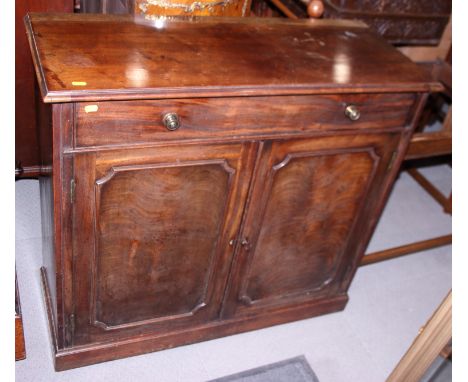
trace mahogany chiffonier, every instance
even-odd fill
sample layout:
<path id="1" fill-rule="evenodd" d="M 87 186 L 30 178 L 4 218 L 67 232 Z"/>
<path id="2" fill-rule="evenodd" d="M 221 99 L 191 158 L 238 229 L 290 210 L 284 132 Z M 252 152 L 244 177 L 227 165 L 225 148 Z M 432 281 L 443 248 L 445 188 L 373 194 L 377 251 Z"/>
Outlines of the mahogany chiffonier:
<path id="1" fill-rule="evenodd" d="M 43 175 L 40 180 L 44 244 L 42 276 L 57 371 L 219 337 L 341 310 L 346 306 L 348 288 L 386 200 L 427 93 L 439 89 L 417 66 L 359 22 L 239 18 L 211 18 L 138 20 L 129 16 L 29 14 L 25 22 L 42 97 L 40 138 Z"/>

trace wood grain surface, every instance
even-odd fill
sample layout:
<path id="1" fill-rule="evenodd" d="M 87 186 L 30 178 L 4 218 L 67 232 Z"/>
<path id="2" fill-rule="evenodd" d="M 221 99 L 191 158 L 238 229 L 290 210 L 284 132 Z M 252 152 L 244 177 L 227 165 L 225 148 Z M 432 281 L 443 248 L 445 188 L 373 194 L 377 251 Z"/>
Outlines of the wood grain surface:
<path id="1" fill-rule="evenodd" d="M 191 315 L 210 304 L 211 284 L 210 280 L 217 257 L 217 243 L 220 236 L 232 176 L 235 171 L 222 160 L 165 164 L 155 164 L 113 167 L 108 174 L 96 181 L 96 234 L 97 241 L 93 300 L 95 312 L 95 323 L 105 328 L 121 326 L 130 323 L 169 316 Z"/>
<path id="2" fill-rule="evenodd" d="M 338 130 L 371 130 L 377 126 L 382 129 L 391 128 L 400 128 L 406 125 L 409 118 L 409 113 L 415 101 L 415 94 L 367 94 L 325 95 L 261 97 L 196 98 L 171 100 L 120 101 L 110 102 L 78 103 L 75 130 L 75 147 L 86 150 L 92 147 L 104 146 L 109 147 L 152 142 L 169 142 L 173 141 L 227 139 L 235 137 L 252 137 L 308 134 Z M 163 124 L 163 116 L 167 113 L 177 113 L 180 120 L 180 128 L 175 131 L 169 131 Z M 344 112 L 347 105 L 355 105 L 361 113 L 359 120 L 351 121 Z M 269 113 L 260 113 L 257 111 L 267 109 Z M 93 112 L 87 112 L 89 107 L 94 107 Z"/>
<path id="3" fill-rule="evenodd" d="M 84 101 L 202 96 L 257 95 L 360 92 L 425 91 L 440 88 L 412 62 L 360 23 L 322 20 L 289 20 L 241 18 L 194 18 L 190 23 L 183 19 L 163 19 L 151 23 L 127 16 L 91 15 L 58 15 L 30 14 L 25 20 L 43 98 L 45 102 Z"/>

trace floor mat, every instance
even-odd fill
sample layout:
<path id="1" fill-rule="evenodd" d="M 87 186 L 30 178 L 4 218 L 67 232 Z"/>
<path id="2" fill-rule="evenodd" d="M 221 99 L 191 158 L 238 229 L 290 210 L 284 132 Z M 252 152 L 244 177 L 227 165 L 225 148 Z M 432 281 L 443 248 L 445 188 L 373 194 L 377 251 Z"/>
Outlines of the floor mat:
<path id="1" fill-rule="evenodd" d="M 320 382 L 310 366 L 304 356 L 299 356 L 297 357 L 275 363 L 252 369 L 239 373 L 209 381 L 210 382 Z"/>

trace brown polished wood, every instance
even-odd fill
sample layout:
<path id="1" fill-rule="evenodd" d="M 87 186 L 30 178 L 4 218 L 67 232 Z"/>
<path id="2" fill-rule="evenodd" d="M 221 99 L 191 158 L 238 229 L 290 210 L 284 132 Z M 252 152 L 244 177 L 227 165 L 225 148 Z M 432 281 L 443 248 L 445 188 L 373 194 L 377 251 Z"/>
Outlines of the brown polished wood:
<path id="1" fill-rule="evenodd" d="M 404 94 L 348 94 L 338 97 L 334 95 L 319 96 L 315 95 L 296 96 L 258 97 L 193 98 L 174 100 L 158 100 L 79 103 L 76 110 L 76 118 L 77 126 L 74 139 L 75 148 L 84 150 L 88 147 L 115 147 L 126 145 L 130 138 L 134 144 L 144 144 L 149 141 L 176 141 L 181 139 L 194 141 L 213 137 L 228 138 L 238 135 L 247 136 L 280 136 L 284 134 L 291 134 L 291 124 L 296 127 L 295 134 L 300 135 L 320 131 L 325 132 L 339 129 L 344 131 L 359 130 L 368 130 L 376 127 L 388 129 L 401 127 L 408 118 L 408 110 L 415 101 L 414 93 Z M 180 127 L 174 131 L 170 131 L 164 126 L 163 117 L 166 113 L 176 113 L 180 120 Z M 359 108 L 362 116 L 355 122 L 343 116 L 343 104 L 351 104 Z M 268 114 L 259 114 L 257 110 L 270 109 Z M 226 121 L 226 112 L 237 117 Z"/>
<path id="2" fill-rule="evenodd" d="M 222 236 L 223 219 L 235 169 L 230 167 L 227 161 L 217 159 L 177 163 L 178 157 L 171 163 L 157 163 L 153 160 L 136 164 L 119 166 L 116 162 L 102 171 L 103 176 L 95 182 L 96 201 L 95 210 L 95 231 L 90 233 L 96 237 L 96 251 L 99 255 L 91 266 L 95 271 L 92 287 L 94 324 L 108 329 L 127 326 L 146 320 L 160 321 L 163 317 L 170 316 L 169 320 L 194 315 L 207 306 L 216 306 L 220 301 L 211 302 L 214 286 L 210 275 L 221 273 L 226 266 L 222 264 L 216 265 L 219 261 L 218 237 Z M 128 248 L 128 256 L 122 257 L 122 248 Z M 187 248 L 191 248 L 190 258 L 186 254 Z M 209 312 L 207 319 L 217 312 Z M 160 238 L 155 244 L 154 237 Z M 190 207 L 186 204 L 190 199 Z M 193 230 L 195 224 L 198 228 Z"/>
<path id="3" fill-rule="evenodd" d="M 385 44 L 363 24 L 350 21 L 343 22 L 337 21 L 268 19 L 261 22 L 254 18 L 196 18 L 188 24 L 181 18 L 174 20 L 163 20 L 161 25 L 143 21 L 126 16 L 82 15 L 46 15 L 36 14 L 26 21 L 34 59 L 43 65 L 38 74 L 41 93 L 45 102 L 89 101 L 127 99 L 184 98 L 195 96 L 258 95 L 385 92 L 417 92 L 442 89 L 437 82 L 427 82 L 427 76 L 411 62 L 389 45 Z M 70 52 L 69 46 L 79 46 L 79 54 Z M 126 47 L 127 54 L 122 57 L 122 46 Z M 45 55 L 44 52 L 54 50 L 54 55 Z M 69 45 L 62 44 L 65 34 Z M 234 36 L 246 36 L 241 39 Z"/>
<path id="4" fill-rule="evenodd" d="M 41 179 L 44 245 L 43 283 L 57 371 L 148 352 L 296 320 L 343 309 L 347 301 L 347 291 L 386 200 L 426 97 L 425 92 L 440 87 L 429 75 L 361 25 L 349 22 L 223 19 L 166 20 L 163 27 L 121 17 L 90 15 L 30 15 L 26 21 L 43 96 L 41 140 L 43 164 L 48 170 Z M 320 71 L 310 72 L 310 65 L 319 65 Z"/>
<path id="5" fill-rule="evenodd" d="M 225 316 L 240 316 L 262 311 L 266 308 L 284 306 L 293 302 L 304 303 L 329 294 L 346 292 L 340 284 L 350 273 L 343 265 L 352 262 L 350 247 L 364 221 L 369 218 L 369 207 L 375 203 L 377 194 L 381 192 L 379 185 L 385 180 L 390 159 L 399 139 L 399 134 L 356 134 L 351 138 L 337 136 L 266 143 L 262 155 L 259 159 L 251 192 L 251 204 L 259 208 L 249 208 L 245 218 L 245 224 L 239 247 L 240 251 L 232 275 L 230 294 Z"/>
<path id="6" fill-rule="evenodd" d="M 226 145 L 212 145 L 147 148 L 80 155 L 75 161 L 75 171 L 79 171 L 83 180 L 76 187 L 76 195 L 93 192 L 94 197 L 76 199 L 74 206 L 76 218 L 74 224 L 76 230 L 74 252 L 79 259 L 75 265 L 81 269 L 91 269 L 93 273 L 92 283 L 87 286 L 88 275 L 84 274 L 75 281 L 81 285 L 75 297 L 83 301 L 91 300 L 91 306 L 87 303 L 77 305 L 75 309 L 76 322 L 74 344 L 107 339 L 109 330 L 114 330 L 114 338 L 140 332 L 148 324 L 158 331 L 180 329 L 216 319 L 222 301 L 233 248 L 229 243 L 236 236 L 239 229 L 243 201 L 246 197 L 249 172 L 248 166 L 253 146 L 240 144 Z M 99 254 L 96 259 L 85 255 L 89 252 Z M 122 258 L 122 248 L 129 252 Z M 86 319 L 93 316 L 91 324 Z"/>
<path id="7" fill-rule="evenodd" d="M 19 296 L 19 292 L 17 282 L 15 277 L 15 360 L 17 361 L 25 359 L 26 357 L 24 334 L 23 322 L 21 310 L 21 306 Z"/>
<path id="8" fill-rule="evenodd" d="M 26 34 L 24 28 L 23 19 L 28 12 L 73 12 L 73 0 L 15 0 L 15 155 L 16 167 L 18 171 L 17 175 L 21 177 L 37 177 L 40 172 L 39 144 L 38 139 L 35 93 L 36 81 L 33 64 Z"/>
<path id="9" fill-rule="evenodd" d="M 15 360 L 17 361 L 22 360 L 26 358 L 26 355 L 24 339 L 24 332 L 22 318 L 20 315 L 15 315 Z"/>

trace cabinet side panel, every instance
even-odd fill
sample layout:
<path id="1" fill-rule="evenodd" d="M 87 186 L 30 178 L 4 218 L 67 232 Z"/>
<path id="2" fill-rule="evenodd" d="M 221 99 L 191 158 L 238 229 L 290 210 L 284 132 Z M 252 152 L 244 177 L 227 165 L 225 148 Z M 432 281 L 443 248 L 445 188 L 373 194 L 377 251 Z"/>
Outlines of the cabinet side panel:
<path id="1" fill-rule="evenodd" d="M 38 129 L 38 138 L 40 150 L 40 173 L 39 180 L 41 209 L 42 245 L 43 266 L 46 270 L 47 279 L 54 318 L 56 320 L 57 310 L 56 300 L 57 295 L 56 274 L 56 265 L 54 249 L 54 202 L 53 179 L 52 165 L 53 159 L 52 112 L 52 106 L 41 102 L 38 97 L 36 110 Z"/>
<path id="2" fill-rule="evenodd" d="M 71 126 L 73 105 L 48 105 L 40 102 L 37 109 L 38 119 L 38 135 L 40 146 L 40 175 L 39 179 L 40 189 L 41 211 L 43 255 L 43 274 L 46 278 L 48 307 L 53 333 L 55 345 L 62 348 L 65 328 L 64 322 L 63 295 L 64 276 L 68 274 L 63 271 L 64 259 L 63 247 L 64 239 L 63 233 L 69 232 L 63 228 L 66 221 L 67 208 L 64 208 L 63 201 L 68 195 L 62 191 L 66 185 L 64 177 L 70 170 L 70 160 L 62 156 L 63 147 L 69 147 L 71 136 Z"/>
<path id="3" fill-rule="evenodd" d="M 56 290 L 57 289 L 55 276 L 56 272 L 56 265 L 54 249 L 54 244 L 53 199 L 52 176 L 40 176 L 39 179 L 40 190 L 41 210 L 42 236 L 42 246 L 43 266 L 46 270 L 49 290 L 53 304 L 53 312 L 56 317 L 56 299 L 57 295 Z"/>

